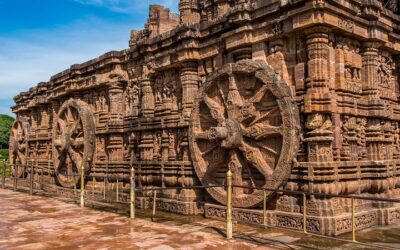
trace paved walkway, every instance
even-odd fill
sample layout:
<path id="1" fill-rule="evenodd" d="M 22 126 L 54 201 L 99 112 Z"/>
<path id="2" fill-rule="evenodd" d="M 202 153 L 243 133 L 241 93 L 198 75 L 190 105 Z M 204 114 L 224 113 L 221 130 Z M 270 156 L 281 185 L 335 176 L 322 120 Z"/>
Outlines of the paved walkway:
<path id="1" fill-rule="evenodd" d="M 38 196 L 32 196 L 22 193 L 16 193 L 9 190 L 0 189 L 0 249 L 74 249 L 78 248 L 85 249 L 155 249 L 159 250 L 180 249 L 268 249 L 240 240 L 227 241 L 220 235 L 207 232 L 202 227 L 190 225 L 170 225 L 166 223 L 154 223 L 148 220 L 140 219 L 130 220 L 129 218 L 112 213 L 100 211 L 88 208 L 81 208 L 74 204 L 65 203 L 57 200 Z"/>

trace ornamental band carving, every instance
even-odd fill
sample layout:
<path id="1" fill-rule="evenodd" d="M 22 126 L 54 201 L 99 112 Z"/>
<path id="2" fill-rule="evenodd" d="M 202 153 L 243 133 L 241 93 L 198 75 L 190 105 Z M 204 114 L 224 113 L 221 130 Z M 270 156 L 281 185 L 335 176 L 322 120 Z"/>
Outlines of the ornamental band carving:
<path id="1" fill-rule="evenodd" d="M 41 178 L 49 192 L 57 192 L 62 196 L 69 196 L 80 183 L 81 166 L 87 176 L 85 186 L 99 191 L 106 187 L 121 190 L 120 199 L 127 200 L 130 166 L 135 167 L 137 187 L 187 187 L 199 185 L 225 185 L 225 171 L 232 170 L 234 185 L 348 195 L 362 195 L 373 197 L 400 198 L 400 109 L 398 25 L 400 21 L 397 1 L 370 0 L 318 1 L 314 0 L 230 1 L 180 0 L 178 16 L 162 6 L 150 5 L 148 20 L 142 31 L 132 31 L 128 49 L 112 51 L 82 64 L 77 64 L 13 98 L 16 104 L 12 109 L 17 116 L 10 135 L 10 163 L 26 164 L 31 160 L 35 160 L 34 178 Z M 166 190 L 159 193 L 158 208 L 183 214 L 203 214 L 210 217 L 225 217 L 225 211 L 219 207 L 227 202 L 225 188 L 211 188 L 206 190 Z M 320 234 L 340 234 L 348 231 L 351 205 L 347 199 L 311 197 L 307 202 L 307 229 Z M 301 230 L 302 196 L 267 192 L 268 224 Z M 239 220 L 262 224 L 261 207 L 264 193 L 235 186 L 233 193 L 234 214 Z M 396 204 L 368 203 L 359 202 L 357 206 L 357 227 L 362 229 L 373 225 L 399 223 Z M 12 175 L 22 179 L 30 178 L 27 170 L 12 167 Z M 137 194 L 144 208 L 151 200 L 151 192 Z"/>

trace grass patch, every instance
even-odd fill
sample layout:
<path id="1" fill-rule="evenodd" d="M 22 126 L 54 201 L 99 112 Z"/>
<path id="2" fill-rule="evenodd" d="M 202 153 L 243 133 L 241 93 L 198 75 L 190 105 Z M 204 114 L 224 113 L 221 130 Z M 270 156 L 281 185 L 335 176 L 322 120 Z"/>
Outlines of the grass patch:
<path id="1" fill-rule="evenodd" d="M 9 165 L 9 149 L 7 148 L 3 148 L 1 149 L 0 150 L 0 175 L 2 175 L 2 171 L 3 165 L 2 165 L 3 160 L 5 160 L 7 165 L 6 168 L 6 176 L 11 176 L 11 171 Z"/>

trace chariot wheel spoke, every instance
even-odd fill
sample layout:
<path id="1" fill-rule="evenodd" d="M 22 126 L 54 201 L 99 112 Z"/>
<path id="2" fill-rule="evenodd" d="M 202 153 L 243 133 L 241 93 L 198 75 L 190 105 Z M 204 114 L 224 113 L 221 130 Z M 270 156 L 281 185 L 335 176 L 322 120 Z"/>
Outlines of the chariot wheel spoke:
<path id="1" fill-rule="evenodd" d="M 75 148 L 80 148 L 84 146 L 84 138 L 82 137 L 77 137 L 79 138 L 75 138 L 73 141 L 72 146 Z"/>
<path id="2" fill-rule="evenodd" d="M 273 108 L 274 109 L 268 111 L 264 114 L 260 115 L 253 120 L 250 124 L 250 126 L 252 126 L 264 119 L 271 115 L 272 114 L 277 111 L 279 111 L 279 107 L 277 107 Z"/>
<path id="3" fill-rule="evenodd" d="M 225 114 L 225 109 L 216 101 L 215 101 L 206 95 L 204 97 L 204 102 L 208 107 L 210 111 L 212 117 L 219 123 L 223 123 L 223 122 L 225 119 L 224 112 Z"/>
<path id="4" fill-rule="evenodd" d="M 247 100 L 247 103 L 256 103 L 260 102 L 265 95 L 268 90 L 268 89 L 267 85 L 263 85 L 252 97 Z"/>
<path id="5" fill-rule="evenodd" d="M 273 175 L 273 170 L 271 166 L 266 162 L 262 153 L 259 149 L 250 145 L 245 142 L 242 142 L 240 149 L 243 153 L 247 161 L 251 164 L 262 174 L 267 178 Z"/>
<path id="6" fill-rule="evenodd" d="M 280 126 L 275 126 L 267 124 L 261 123 L 259 123 L 245 129 L 243 135 L 250 138 L 257 140 L 272 136 L 282 135 L 282 127 Z"/>
<path id="7" fill-rule="evenodd" d="M 243 99 L 240 93 L 239 92 L 237 84 L 237 80 L 234 74 L 230 73 L 228 77 L 229 77 L 229 91 L 227 101 L 228 106 L 237 106 L 241 107 L 243 104 Z"/>
<path id="8" fill-rule="evenodd" d="M 243 181 L 243 163 L 240 161 L 238 151 L 236 150 L 231 150 L 229 153 L 229 161 L 228 166 L 231 171 L 233 175 L 233 183 L 235 186 L 243 186 L 244 182 Z M 233 189 L 235 195 L 241 195 L 245 192 L 243 192 L 243 188 L 237 187 Z"/>
<path id="9" fill-rule="evenodd" d="M 210 148 L 203 152 L 202 151 L 202 156 L 206 156 L 211 153 L 220 146 L 217 144 L 214 145 Z"/>

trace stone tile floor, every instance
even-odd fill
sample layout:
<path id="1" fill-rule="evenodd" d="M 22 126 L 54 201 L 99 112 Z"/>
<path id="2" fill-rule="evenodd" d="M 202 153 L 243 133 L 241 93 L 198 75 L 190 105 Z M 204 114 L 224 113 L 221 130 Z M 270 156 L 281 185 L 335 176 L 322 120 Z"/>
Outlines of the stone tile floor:
<path id="1" fill-rule="evenodd" d="M 333 240 L 280 229 L 269 229 L 248 225 L 234 224 L 234 240 L 226 241 L 224 237 L 225 229 L 225 222 L 206 219 L 200 216 L 182 216 L 158 211 L 153 223 L 150 219 L 149 212 L 138 210 L 138 219 L 130 220 L 127 216 L 92 208 L 80 208 L 77 204 L 36 195 L 34 196 L 9 190 L 0 189 L 0 249 L 154 249 L 158 250 L 181 249 L 244 249 L 344 249 L 376 249 L 376 247 L 370 247 Z M 400 226 L 367 229 L 357 233 L 357 239 L 363 242 L 377 243 L 395 249 L 400 249 Z M 345 235 L 341 238 L 349 238 L 351 235 Z"/>
<path id="2" fill-rule="evenodd" d="M 167 223 L 159 223 L 139 218 L 131 221 L 128 217 L 113 213 L 86 208 L 81 208 L 74 204 L 67 203 L 57 200 L 39 196 L 32 196 L 22 193 L 15 193 L 9 190 L 0 189 L 0 249 L 75 249 L 79 248 L 86 249 L 151 249 L 155 250 L 186 249 L 268 249 L 239 239 L 227 242 L 222 235 L 210 233 L 203 230 L 204 226 L 175 225 Z"/>

